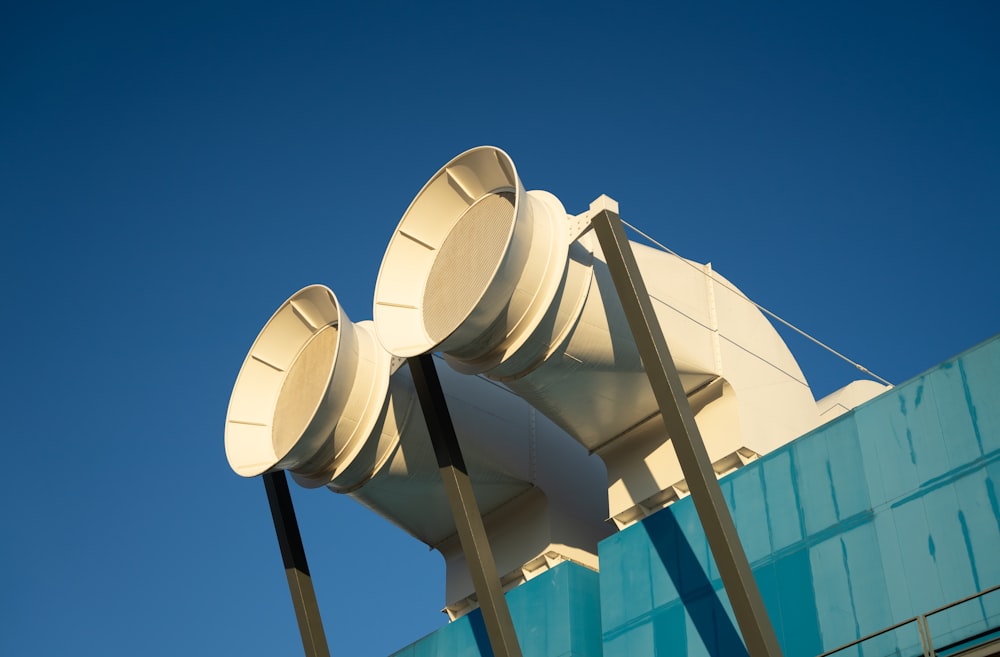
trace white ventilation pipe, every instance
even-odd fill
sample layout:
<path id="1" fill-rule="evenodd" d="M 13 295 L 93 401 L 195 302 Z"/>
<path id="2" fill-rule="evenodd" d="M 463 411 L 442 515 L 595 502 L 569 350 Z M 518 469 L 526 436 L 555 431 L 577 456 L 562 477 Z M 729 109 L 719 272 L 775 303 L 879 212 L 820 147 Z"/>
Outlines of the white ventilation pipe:
<path id="1" fill-rule="evenodd" d="M 225 439 L 227 457 L 233 470 L 246 478 L 283 468 L 305 487 L 326 486 L 336 492 L 347 493 L 420 540 L 442 552 L 447 564 L 446 604 L 453 617 L 468 611 L 473 590 L 409 370 L 378 345 L 371 322 L 352 323 L 327 287 L 314 285 L 297 292 L 279 308 L 257 337 L 238 375 L 227 415 Z M 568 559 L 597 569 L 597 542 L 611 531 L 604 522 L 604 467 L 550 421 L 508 391 L 484 379 L 462 376 L 440 367 L 442 384 L 500 574 L 512 585 L 524 580 L 538 569 Z"/>
<path id="2" fill-rule="evenodd" d="M 437 350 L 460 373 L 481 373 L 502 382 L 601 457 L 608 467 L 610 516 L 623 526 L 668 502 L 684 491 L 683 476 L 659 418 L 658 409 L 594 234 L 579 235 L 589 215 L 569 216 L 558 199 L 546 192 L 525 190 L 507 153 L 489 146 L 464 152 L 442 168 L 422 189 L 403 216 L 387 248 L 376 285 L 374 315 L 379 340 L 394 355 L 407 357 Z M 797 363 L 766 318 L 708 265 L 699 265 L 633 243 L 636 258 L 711 457 L 719 474 L 792 439 L 819 424 L 816 405 Z"/>

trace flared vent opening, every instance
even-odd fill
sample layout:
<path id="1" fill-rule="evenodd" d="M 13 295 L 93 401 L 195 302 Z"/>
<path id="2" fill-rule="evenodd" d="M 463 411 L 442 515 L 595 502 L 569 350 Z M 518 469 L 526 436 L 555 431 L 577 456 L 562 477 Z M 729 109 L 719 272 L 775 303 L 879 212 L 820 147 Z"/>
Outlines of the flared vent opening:
<path id="1" fill-rule="evenodd" d="M 331 383 L 341 335 L 339 330 L 340 312 L 336 299 L 329 289 L 318 285 L 304 288 L 283 303 L 260 332 L 242 366 L 232 393 L 226 419 L 225 442 L 228 461 L 237 474 L 247 477 L 256 476 L 277 467 L 289 466 L 287 460 L 297 447 L 299 439 L 323 402 Z"/>

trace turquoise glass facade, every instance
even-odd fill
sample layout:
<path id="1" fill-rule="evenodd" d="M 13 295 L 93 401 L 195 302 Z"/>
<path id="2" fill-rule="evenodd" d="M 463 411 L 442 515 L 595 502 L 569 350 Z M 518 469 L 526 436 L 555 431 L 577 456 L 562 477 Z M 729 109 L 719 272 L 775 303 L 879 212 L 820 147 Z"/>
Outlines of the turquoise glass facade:
<path id="1" fill-rule="evenodd" d="M 810 657 L 1000 583 L 1000 335 L 865 404 L 722 479 L 722 488 L 786 657 Z M 746 653 L 694 507 L 688 497 L 601 542 L 599 575 L 572 564 L 561 565 L 507 594 L 524 656 L 738 656 Z M 928 619 L 935 647 L 1000 628 L 1000 590 Z M 396 655 L 491 655 L 481 620 L 476 614 L 443 628 Z M 910 624 L 839 654 L 848 655 L 920 655 L 916 624 Z"/>
<path id="2" fill-rule="evenodd" d="M 506 597 L 516 632 L 524 657 L 600 657 L 602 653 L 599 592 L 600 586 L 597 573 L 573 563 L 564 562 L 507 593 Z M 392 657 L 484 657 L 492 655 L 480 610 L 471 613 L 453 622 L 397 653 Z"/>

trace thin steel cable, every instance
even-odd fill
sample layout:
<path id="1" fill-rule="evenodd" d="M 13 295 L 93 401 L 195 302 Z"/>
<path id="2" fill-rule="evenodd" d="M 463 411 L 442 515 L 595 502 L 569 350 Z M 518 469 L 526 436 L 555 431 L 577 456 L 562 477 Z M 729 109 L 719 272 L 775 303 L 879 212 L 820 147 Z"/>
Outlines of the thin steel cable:
<path id="1" fill-rule="evenodd" d="M 623 224 L 665 252 L 679 259 L 689 266 L 707 276 L 711 277 L 714 282 L 724 287 L 753 305 L 762 312 L 831 353 L 848 363 L 867 375 L 886 385 L 893 386 L 888 380 L 874 373 L 868 369 L 790 323 L 748 297 L 742 292 L 707 272 L 701 267 L 697 266 L 634 226 L 623 220 Z"/>
<path id="2" fill-rule="evenodd" d="M 793 380 L 808 388 L 808 383 L 804 380 L 787 371 L 781 367 L 733 340 L 720 332 L 718 332 L 719 338 L 726 341 L 736 347 L 766 364 Z M 680 309 L 655 296 L 650 295 L 650 299 L 674 311 L 689 320 L 707 330 L 712 331 L 712 327 L 704 323 Z"/>

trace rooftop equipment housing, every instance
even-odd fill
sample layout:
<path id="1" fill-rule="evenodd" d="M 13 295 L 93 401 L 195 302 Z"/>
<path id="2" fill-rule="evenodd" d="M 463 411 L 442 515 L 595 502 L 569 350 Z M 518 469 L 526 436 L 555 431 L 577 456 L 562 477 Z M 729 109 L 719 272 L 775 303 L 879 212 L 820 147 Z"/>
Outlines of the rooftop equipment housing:
<path id="1" fill-rule="evenodd" d="M 481 146 L 454 158 L 427 183 L 403 216 L 386 250 L 376 286 L 373 322 L 351 323 L 332 291 L 320 284 L 304 288 L 287 300 L 266 323 L 247 355 L 234 386 L 226 421 L 225 444 L 230 467 L 245 478 L 286 469 L 303 487 L 324 487 L 347 494 L 443 554 L 447 565 L 446 610 L 453 619 L 476 607 L 474 589 L 405 358 L 439 351 L 450 366 L 439 373 L 502 583 L 509 589 L 566 559 L 597 570 L 597 543 L 612 532 L 606 518 L 622 528 L 686 494 L 686 486 L 596 237 L 588 231 L 592 215 L 618 204 L 603 195 L 583 214 L 570 216 L 552 193 L 525 190 L 508 155 L 496 148 Z M 856 382 L 816 403 L 790 350 L 759 310 L 710 267 L 632 243 L 634 255 L 716 473 L 722 475 L 812 429 L 822 421 L 863 402 L 885 389 L 874 382 Z"/>
<path id="2" fill-rule="evenodd" d="M 420 191 L 399 223 L 384 256 L 375 290 L 374 317 L 379 340 L 393 355 L 404 357 L 439 351 L 455 371 L 483 375 L 503 383 L 604 460 L 608 470 L 609 516 L 622 527 L 676 499 L 686 488 L 635 345 L 595 236 L 586 232 L 591 212 L 570 216 L 556 197 L 545 191 L 526 191 L 508 154 L 494 147 L 479 147 L 463 153 L 444 166 Z M 632 248 L 716 471 L 722 474 L 801 435 L 821 423 L 816 403 L 795 358 L 765 316 L 733 286 L 710 268 L 634 243 Z"/>

